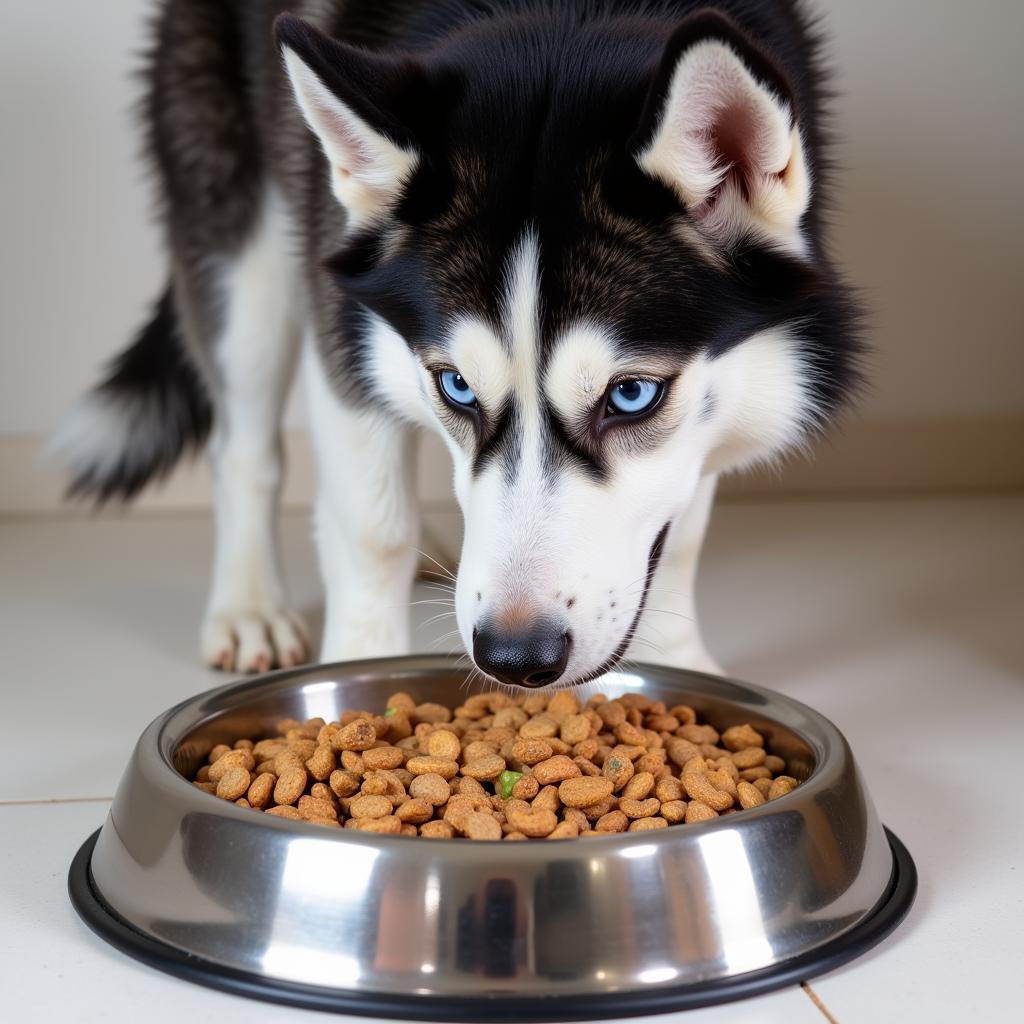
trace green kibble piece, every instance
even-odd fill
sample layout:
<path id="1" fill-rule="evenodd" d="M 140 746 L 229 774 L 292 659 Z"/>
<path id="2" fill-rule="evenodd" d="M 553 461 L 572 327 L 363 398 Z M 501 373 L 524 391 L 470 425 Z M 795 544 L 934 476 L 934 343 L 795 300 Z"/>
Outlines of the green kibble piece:
<path id="1" fill-rule="evenodd" d="M 499 793 L 502 799 L 511 799 L 512 791 L 518 781 L 523 777 L 523 773 L 510 770 L 506 770 L 499 775 Z"/>
<path id="2" fill-rule="evenodd" d="M 387 707 L 384 712 L 383 717 L 387 718 L 394 715 L 398 709 L 393 707 Z"/>

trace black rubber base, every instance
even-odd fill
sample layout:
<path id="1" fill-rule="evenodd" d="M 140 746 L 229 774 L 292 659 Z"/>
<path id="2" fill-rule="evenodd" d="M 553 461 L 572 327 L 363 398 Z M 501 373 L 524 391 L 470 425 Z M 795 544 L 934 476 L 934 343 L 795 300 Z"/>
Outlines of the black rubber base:
<path id="1" fill-rule="evenodd" d="M 917 871 L 909 852 L 894 834 L 885 829 L 894 857 L 894 867 L 888 890 L 869 915 L 848 933 L 816 950 L 762 970 L 710 982 L 650 990 L 541 997 L 494 996 L 438 997 L 397 993 L 344 992 L 316 986 L 294 984 L 213 964 L 146 936 L 121 919 L 95 890 L 89 865 L 98 830 L 80 848 L 69 870 L 69 893 L 75 909 L 91 929 L 122 952 L 165 973 L 212 988 L 255 999 L 309 1009 L 394 1019 L 464 1022 L 521 1022 L 593 1020 L 687 1010 L 751 997 L 811 979 L 851 961 L 881 941 L 903 920 L 913 903 L 917 887 Z"/>

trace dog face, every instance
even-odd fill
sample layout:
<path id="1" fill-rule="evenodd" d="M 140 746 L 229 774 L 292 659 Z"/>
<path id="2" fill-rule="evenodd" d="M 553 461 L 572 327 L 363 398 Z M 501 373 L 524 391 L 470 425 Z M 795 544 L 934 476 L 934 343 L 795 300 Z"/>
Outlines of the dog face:
<path id="1" fill-rule="evenodd" d="M 329 159 L 333 192 L 349 214 L 348 236 L 331 269 L 344 295 L 349 348 L 344 373 L 407 418 L 440 430 L 452 455 L 466 532 L 455 601 L 460 632 L 480 669 L 500 680 L 533 686 L 589 680 L 610 669 L 629 644 L 668 530 L 692 499 L 700 477 L 772 456 L 797 442 L 835 408 L 850 380 L 849 306 L 805 225 L 811 194 L 811 172 L 793 97 L 780 73 L 723 17 L 703 14 L 660 34 L 613 21 L 563 31 L 552 44 L 550 28 L 523 19 L 491 31 L 471 24 L 437 51 L 406 59 L 366 54 L 326 39 L 293 18 L 278 23 L 285 59 L 299 104 Z"/>

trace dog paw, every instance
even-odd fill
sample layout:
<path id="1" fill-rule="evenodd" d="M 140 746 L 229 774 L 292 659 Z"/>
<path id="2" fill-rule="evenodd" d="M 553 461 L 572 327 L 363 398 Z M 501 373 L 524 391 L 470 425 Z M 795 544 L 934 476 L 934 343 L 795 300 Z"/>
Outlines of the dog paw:
<path id="1" fill-rule="evenodd" d="M 264 611 L 252 610 L 210 613 L 202 624 L 200 642 L 202 658 L 208 666 L 225 672 L 260 673 L 275 668 L 295 667 L 310 660 L 311 646 L 305 626 L 297 616 L 285 610 Z"/>

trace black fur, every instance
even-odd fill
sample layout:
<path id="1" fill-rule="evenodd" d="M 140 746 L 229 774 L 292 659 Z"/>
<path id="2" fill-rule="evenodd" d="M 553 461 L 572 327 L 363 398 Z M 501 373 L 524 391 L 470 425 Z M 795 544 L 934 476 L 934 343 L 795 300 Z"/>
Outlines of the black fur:
<path id="1" fill-rule="evenodd" d="M 126 459 L 113 479 L 86 472 L 72 486 L 79 493 L 129 496 L 210 430 L 210 407 L 200 381 L 217 394 L 210 352 L 220 325 L 222 301 L 210 267 L 236 253 L 251 231 L 265 187 L 271 182 L 283 193 L 298 226 L 315 328 L 330 377 L 352 402 L 375 401 L 383 382 L 365 378 L 365 310 L 389 320 L 415 350 L 437 342 L 452 314 L 475 313 L 499 329 L 508 250 L 530 226 L 541 243 L 542 341 L 581 317 L 606 323 L 637 353 L 649 351 L 683 364 L 699 351 L 721 352 L 758 330 L 797 322 L 816 400 L 815 429 L 842 405 L 859 383 L 858 306 L 829 259 L 822 235 L 829 170 L 817 39 L 796 0 L 662 0 L 164 0 L 157 20 L 145 111 L 152 159 L 160 185 L 179 330 L 149 328 L 104 387 L 158 395 L 168 439 L 147 467 Z M 688 247 L 674 227 L 690 215 L 672 190 L 642 174 L 633 157 L 653 128 L 674 60 L 688 45 L 708 36 L 728 39 L 759 78 L 788 99 L 802 128 L 815 189 L 805 223 L 812 258 L 801 262 L 748 240 L 733 247 L 717 269 Z M 400 144 L 414 145 L 423 156 L 390 221 L 348 238 L 319 147 L 300 120 L 282 72 L 271 24 L 283 10 L 302 16 L 276 20 L 277 42 L 294 48 L 354 110 Z M 549 417 L 549 436 L 563 454 L 600 476 L 601 452 Z M 496 428 L 477 461 L 517 450 Z M 510 408 L 496 426 L 508 430 L 518 419 Z"/>
<path id="2" fill-rule="evenodd" d="M 527 226 L 536 231 L 542 255 L 542 337 L 545 343 L 582 316 L 609 325 L 636 353 L 651 352 L 685 362 L 698 350 L 719 354 L 758 331 L 793 323 L 813 371 L 814 415 L 809 430 L 827 421 L 859 383 L 857 303 L 828 259 L 822 234 L 828 164 L 824 151 L 822 89 L 815 41 L 798 4 L 787 0 L 724 0 L 713 10 L 693 0 L 654 2 L 495 0 L 481 5 L 350 3 L 331 29 L 374 50 L 363 82 L 336 68 L 351 61 L 352 47 L 334 46 L 293 17 L 281 17 L 276 26 L 280 42 L 293 48 L 381 132 L 423 154 L 394 214 L 402 244 L 380 247 L 386 225 L 366 230 L 337 251 L 321 252 L 339 302 L 358 302 L 390 322 L 415 349 L 437 342 L 448 316 L 472 311 L 500 330 L 505 260 Z M 654 129 L 676 61 L 689 46 L 707 37 L 729 41 L 757 78 L 788 102 L 803 131 L 815 192 L 805 223 L 812 258 L 804 262 L 747 239 L 728 251 L 725 269 L 712 266 L 682 242 L 673 225 L 689 215 L 671 189 L 643 175 L 634 158 Z M 324 352 L 343 378 L 370 394 L 378 382 L 361 380 L 360 333 L 347 331 L 324 342 Z M 503 450 L 499 438 L 490 436 L 481 456 Z M 383 94 L 391 96 L 386 116 L 374 117 Z M 565 439 L 562 425 L 550 422 L 550 440 Z M 591 470 L 600 473 L 600 457 L 588 459 Z"/>
<path id="3" fill-rule="evenodd" d="M 149 480 L 166 475 L 185 452 L 199 448 L 206 442 L 212 423 L 212 405 L 192 360 L 186 354 L 179 335 L 172 296 L 169 288 L 159 301 L 152 319 L 142 330 L 134 343 L 114 360 L 108 377 L 96 388 L 93 397 L 120 414 L 126 441 L 115 462 L 101 474 L 95 467 L 84 467 L 69 481 L 68 496 L 92 497 L 101 503 L 113 498 L 127 500 L 135 496 Z"/>

